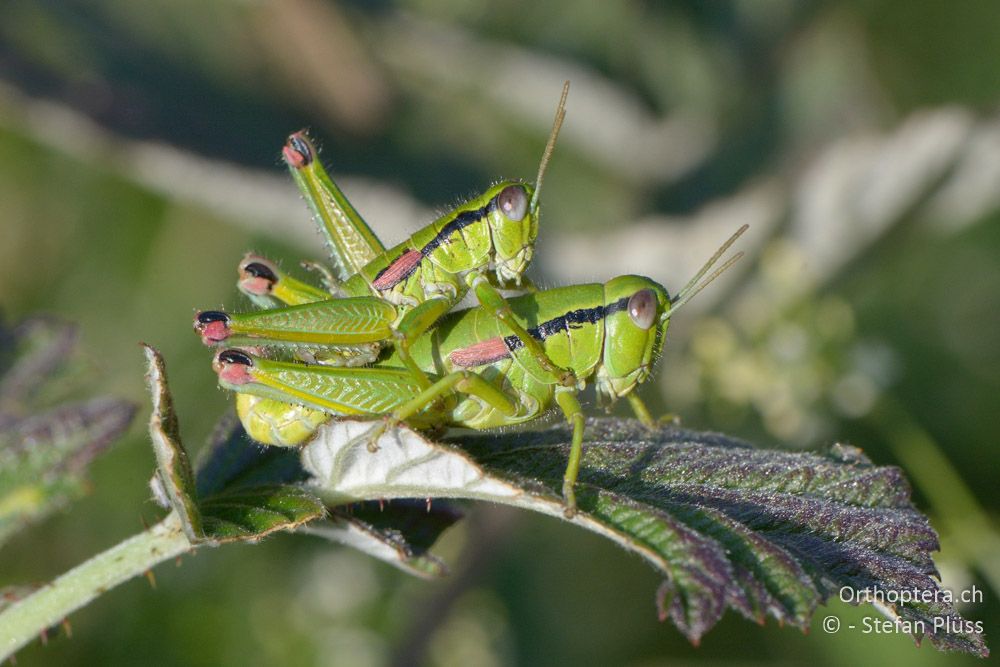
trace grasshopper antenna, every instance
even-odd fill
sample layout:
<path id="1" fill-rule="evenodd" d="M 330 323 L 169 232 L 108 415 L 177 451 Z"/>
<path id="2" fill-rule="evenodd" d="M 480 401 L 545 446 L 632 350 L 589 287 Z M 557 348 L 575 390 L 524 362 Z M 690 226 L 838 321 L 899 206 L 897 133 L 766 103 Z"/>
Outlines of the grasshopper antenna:
<path id="1" fill-rule="evenodd" d="M 556 141 L 565 117 L 565 110 L 570 84 L 568 80 L 564 82 L 560 100 L 556 112 L 551 132 L 542 157 L 535 183 L 535 190 L 530 202 L 529 210 L 534 213 L 537 209 L 539 202 L 539 197 L 543 178 L 555 146 Z"/>
<path id="2" fill-rule="evenodd" d="M 737 239 L 749 228 L 749 224 L 744 224 L 730 237 L 725 241 L 713 255 L 678 293 L 674 301 L 661 317 L 661 321 L 665 321 L 676 311 L 732 266 L 744 256 L 744 252 L 740 251 L 726 261 L 703 281 L 699 283 Z"/>

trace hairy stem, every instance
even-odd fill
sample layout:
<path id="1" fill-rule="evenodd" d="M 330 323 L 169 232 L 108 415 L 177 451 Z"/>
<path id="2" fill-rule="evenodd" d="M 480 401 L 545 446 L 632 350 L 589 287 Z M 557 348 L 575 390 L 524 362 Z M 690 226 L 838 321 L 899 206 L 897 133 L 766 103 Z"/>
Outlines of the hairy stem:
<path id="1" fill-rule="evenodd" d="M 0 662 L 9 656 L 48 628 L 58 624 L 69 614 L 115 586 L 145 572 L 159 563 L 181 554 L 192 548 L 175 513 L 171 513 L 161 522 L 81 564 L 0 613 Z"/>

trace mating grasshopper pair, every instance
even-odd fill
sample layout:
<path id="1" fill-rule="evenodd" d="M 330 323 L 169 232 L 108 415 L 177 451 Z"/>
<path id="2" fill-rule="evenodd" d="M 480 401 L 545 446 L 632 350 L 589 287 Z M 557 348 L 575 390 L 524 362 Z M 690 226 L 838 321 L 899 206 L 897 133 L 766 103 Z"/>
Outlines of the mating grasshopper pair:
<path id="1" fill-rule="evenodd" d="M 557 404 L 573 427 L 573 440 L 562 489 L 568 515 L 576 510 L 574 487 L 579 468 L 585 419 L 576 394 L 593 378 L 599 399 L 607 404 L 626 396 L 640 420 L 651 426 L 654 420 L 632 389 L 648 377 L 673 312 L 740 256 L 733 257 L 704 282 L 700 281 L 745 228 L 730 238 L 673 300 L 657 282 L 638 276 L 622 276 L 603 284 L 563 287 L 505 300 L 496 288 L 521 284 L 538 230 L 538 200 L 543 173 L 562 121 L 567 91 L 565 87 L 535 185 L 505 181 L 439 219 L 394 249 L 386 250 L 324 171 L 304 134 L 292 135 L 284 150 L 285 159 L 325 231 L 345 282 L 326 274 L 324 291 L 283 274 L 265 259 L 248 256 L 241 265 L 240 288 L 259 305 L 279 307 L 240 315 L 211 311 L 199 313 L 194 324 L 206 343 L 247 346 L 219 351 L 213 362 L 221 385 L 238 393 L 237 411 L 251 436 L 266 444 L 290 446 L 303 442 L 331 415 L 381 415 L 422 428 L 458 426 L 482 429 L 531 421 Z M 479 299 L 480 307 L 447 314 L 470 287 Z M 285 359 L 266 358 L 258 348 L 284 350 Z M 384 426 L 378 425 L 370 437 L 373 443 Z"/>

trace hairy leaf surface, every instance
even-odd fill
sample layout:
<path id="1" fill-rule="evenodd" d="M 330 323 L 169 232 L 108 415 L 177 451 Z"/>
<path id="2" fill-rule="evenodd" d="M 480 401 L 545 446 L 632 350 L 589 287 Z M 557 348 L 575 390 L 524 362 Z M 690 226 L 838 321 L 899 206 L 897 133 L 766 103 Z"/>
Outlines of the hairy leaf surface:
<path id="1" fill-rule="evenodd" d="M 633 420 L 589 420 L 577 496 L 580 511 L 568 521 L 605 536 L 638 553 L 666 576 L 656 596 L 662 617 L 668 618 L 695 643 L 730 609 L 758 623 L 769 617 L 805 630 L 816 608 L 841 589 L 920 592 L 944 601 L 931 553 L 938 548 L 937 536 L 924 516 L 911 505 L 909 487 L 899 468 L 876 466 L 855 448 L 840 445 L 818 454 L 762 450 L 726 436 L 667 427 L 651 432 Z M 570 444 L 570 429 L 560 426 L 549 430 L 467 435 L 439 445 L 404 427 L 380 436 L 376 453 L 368 451 L 366 436 L 372 422 L 337 422 L 323 426 L 318 437 L 303 450 L 303 466 L 313 475 L 316 488 L 332 505 L 364 499 L 406 497 L 463 497 L 505 503 L 564 518 L 560 490 Z M 943 601 L 879 606 L 889 616 L 923 623 L 934 646 L 985 656 L 987 652 L 982 636 L 953 630 L 961 619 L 951 605 Z M 953 621 L 940 630 L 944 618 Z"/>

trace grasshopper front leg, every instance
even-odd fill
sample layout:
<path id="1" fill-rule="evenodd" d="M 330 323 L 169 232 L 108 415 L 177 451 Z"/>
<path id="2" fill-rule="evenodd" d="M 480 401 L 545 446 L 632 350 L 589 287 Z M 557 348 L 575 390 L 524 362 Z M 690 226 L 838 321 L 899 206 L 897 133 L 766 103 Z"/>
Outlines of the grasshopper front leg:
<path id="1" fill-rule="evenodd" d="M 563 387 L 575 387 L 578 382 L 576 375 L 570 370 L 557 366 L 550 358 L 536 338 L 531 335 L 517 320 L 507 301 L 483 274 L 478 272 L 469 274 L 467 280 L 477 297 L 481 305 L 491 310 L 495 317 L 520 339 L 521 343 L 546 373 L 550 374 L 558 379 L 558 384 Z"/>

